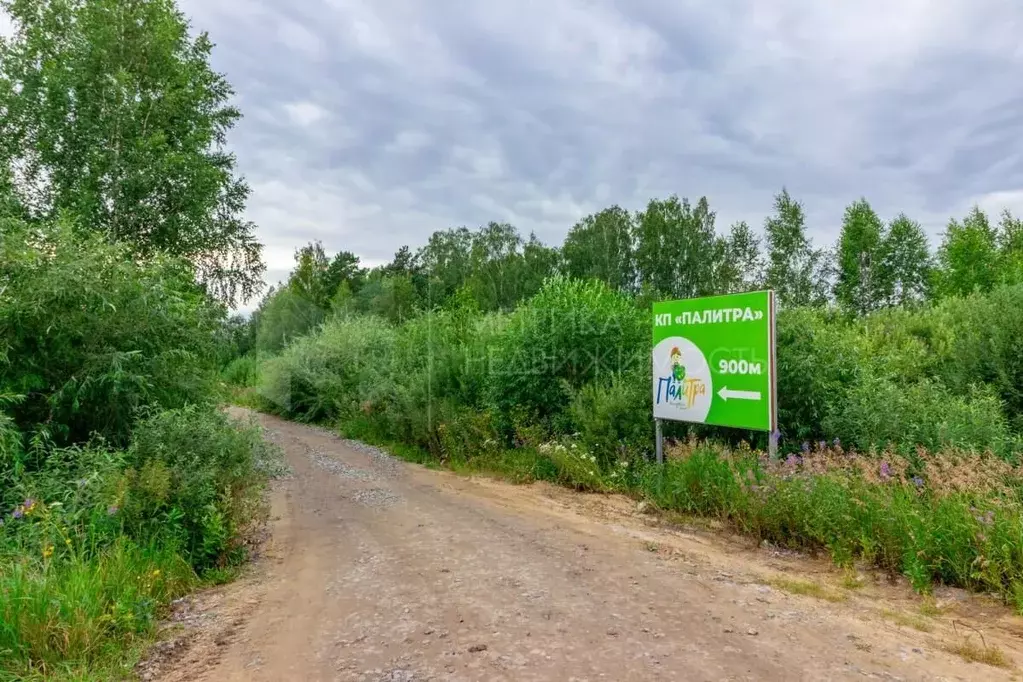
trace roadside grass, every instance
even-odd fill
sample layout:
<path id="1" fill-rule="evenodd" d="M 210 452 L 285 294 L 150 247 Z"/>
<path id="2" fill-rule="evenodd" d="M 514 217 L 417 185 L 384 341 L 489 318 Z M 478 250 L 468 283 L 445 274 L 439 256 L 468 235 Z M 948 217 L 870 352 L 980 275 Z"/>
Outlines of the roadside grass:
<path id="1" fill-rule="evenodd" d="M 933 625 L 923 617 L 887 609 L 881 612 L 882 616 L 898 625 L 911 628 L 921 632 L 931 632 L 933 629 Z"/>
<path id="2" fill-rule="evenodd" d="M 786 578 L 774 578 L 767 581 L 768 584 L 784 592 L 802 596 L 807 596 L 833 603 L 841 603 L 848 599 L 847 595 L 816 582 Z"/>
<path id="3" fill-rule="evenodd" d="M 73 555 L 54 562 L 34 556 L 0 561 L 0 661 L 9 674 L 27 679 L 36 676 L 52 679 L 98 679 L 121 666 L 126 651 L 145 643 L 152 635 L 166 604 L 196 588 L 201 583 L 188 563 L 172 548 L 156 546 L 144 547 L 122 538 L 97 555 L 89 558 Z"/>
<path id="4" fill-rule="evenodd" d="M 945 650 L 958 656 L 967 662 L 984 664 L 995 667 L 1013 670 L 1014 666 L 1004 651 L 995 645 L 989 646 L 983 643 L 979 644 L 967 637 L 955 643 L 945 645 Z"/>

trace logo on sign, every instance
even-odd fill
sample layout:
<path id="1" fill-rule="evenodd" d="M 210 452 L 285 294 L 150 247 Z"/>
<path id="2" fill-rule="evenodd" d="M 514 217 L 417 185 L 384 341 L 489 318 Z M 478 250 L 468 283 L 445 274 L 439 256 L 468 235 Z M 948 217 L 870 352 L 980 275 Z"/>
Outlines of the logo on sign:
<path id="1" fill-rule="evenodd" d="M 661 402 L 662 395 L 665 403 L 673 404 L 683 409 L 687 409 L 695 405 L 697 397 L 706 395 L 706 383 L 700 379 L 687 374 L 681 350 L 676 346 L 671 349 L 670 355 L 671 371 L 669 375 L 658 379 L 658 390 L 657 403 Z"/>
<path id="2" fill-rule="evenodd" d="M 705 357 L 698 347 L 687 338 L 675 336 L 663 340 L 654 347 L 654 378 L 653 395 L 655 416 L 666 418 L 700 422 L 705 419 L 712 401 L 712 390 L 710 370 Z"/>

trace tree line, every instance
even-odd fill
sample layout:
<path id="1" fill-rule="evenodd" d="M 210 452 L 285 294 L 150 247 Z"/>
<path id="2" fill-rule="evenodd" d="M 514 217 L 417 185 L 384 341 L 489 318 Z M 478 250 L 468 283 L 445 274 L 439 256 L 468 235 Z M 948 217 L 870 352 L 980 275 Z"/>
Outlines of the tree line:
<path id="1" fill-rule="evenodd" d="M 1006 210 L 996 224 L 977 206 L 964 217 L 950 220 L 938 249 L 933 252 L 921 225 L 902 212 L 886 222 L 863 197 L 846 207 L 838 240 L 831 248 L 816 246 L 808 235 L 804 206 L 783 189 L 775 196 L 772 214 L 764 219 L 762 235 L 745 222 L 736 222 L 722 235 L 716 228 L 716 215 L 705 196 L 694 203 L 677 196 L 651 200 L 643 210 L 632 212 L 615 205 L 585 217 L 572 226 L 560 248 L 544 245 L 533 233 L 525 240 L 511 224 L 493 222 L 474 230 L 464 227 L 435 231 L 417 251 L 403 245 L 388 264 L 370 269 L 360 267 L 359 258 L 346 250 L 329 258 L 318 241 L 296 250 L 294 270 L 284 284 L 268 292 L 247 327 L 239 322 L 240 350 L 276 351 L 338 309 L 376 314 L 398 322 L 426 309 L 462 304 L 483 311 L 509 310 L 538 291 L 545 280 L 555 274 L 602 281 L 614 289 L 649 301 L 655 298 L 682 298 L 773 288 L 782 307 L 831 306 L 857 316 L 887 307 L 907 306 L 1023 281 L 1023 223 Z"/>

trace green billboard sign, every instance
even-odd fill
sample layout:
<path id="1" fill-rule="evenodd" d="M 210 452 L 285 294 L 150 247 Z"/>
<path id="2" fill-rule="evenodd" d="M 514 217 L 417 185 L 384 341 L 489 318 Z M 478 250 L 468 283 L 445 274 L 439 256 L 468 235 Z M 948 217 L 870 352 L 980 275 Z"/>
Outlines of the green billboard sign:
<path id="1" fill-rule="evenodd" d="M 653 412 L 655 418 L 771 432 L 776 430 L 776 419 L 774 295 L 772 291 L 755 292 L 653 303 Z"/>

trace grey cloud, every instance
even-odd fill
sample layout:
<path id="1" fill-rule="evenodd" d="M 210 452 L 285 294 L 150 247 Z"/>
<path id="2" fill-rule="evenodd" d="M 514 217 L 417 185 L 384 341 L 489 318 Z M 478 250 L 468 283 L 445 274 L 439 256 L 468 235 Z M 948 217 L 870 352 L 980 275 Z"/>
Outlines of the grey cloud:
<path id="1" fill-rule="evenodd" d="M 328 249 L 349 249 L 374 262 L 386 261 L 401 244 L 419 245 L 436 229 L 504 219 L 555 244 L 581 215 L 612 203 L 638 209 L 653 195 L 708 196 L 722 229 L 739 218 L 759 227 L 783 184 L 806 205 L 814 238 L 828 244 L 835 238 L 845 204 L 865 195 L 886 218 L 904 210 L 937 237 L 949 217 L 980 201 L 985 206 L 1023 204 L 1022 115 L 1015 80 L 1023 61 L 1018 43 L 1023 11 L 1013 0 L 865 0 L 856 4 L 742 0 L 661 2 L 654 0 L 441 2 L 324 0 L 239 3 L 235 0 L 184 0 L 183 9 L 216 41 L 215 64 L 235 85 L 245 116 L 231 140 L 253 189 L 249 216 L 259 224 L 272 270 L 286 272 L 295 246 L 320 238 Z"/>

